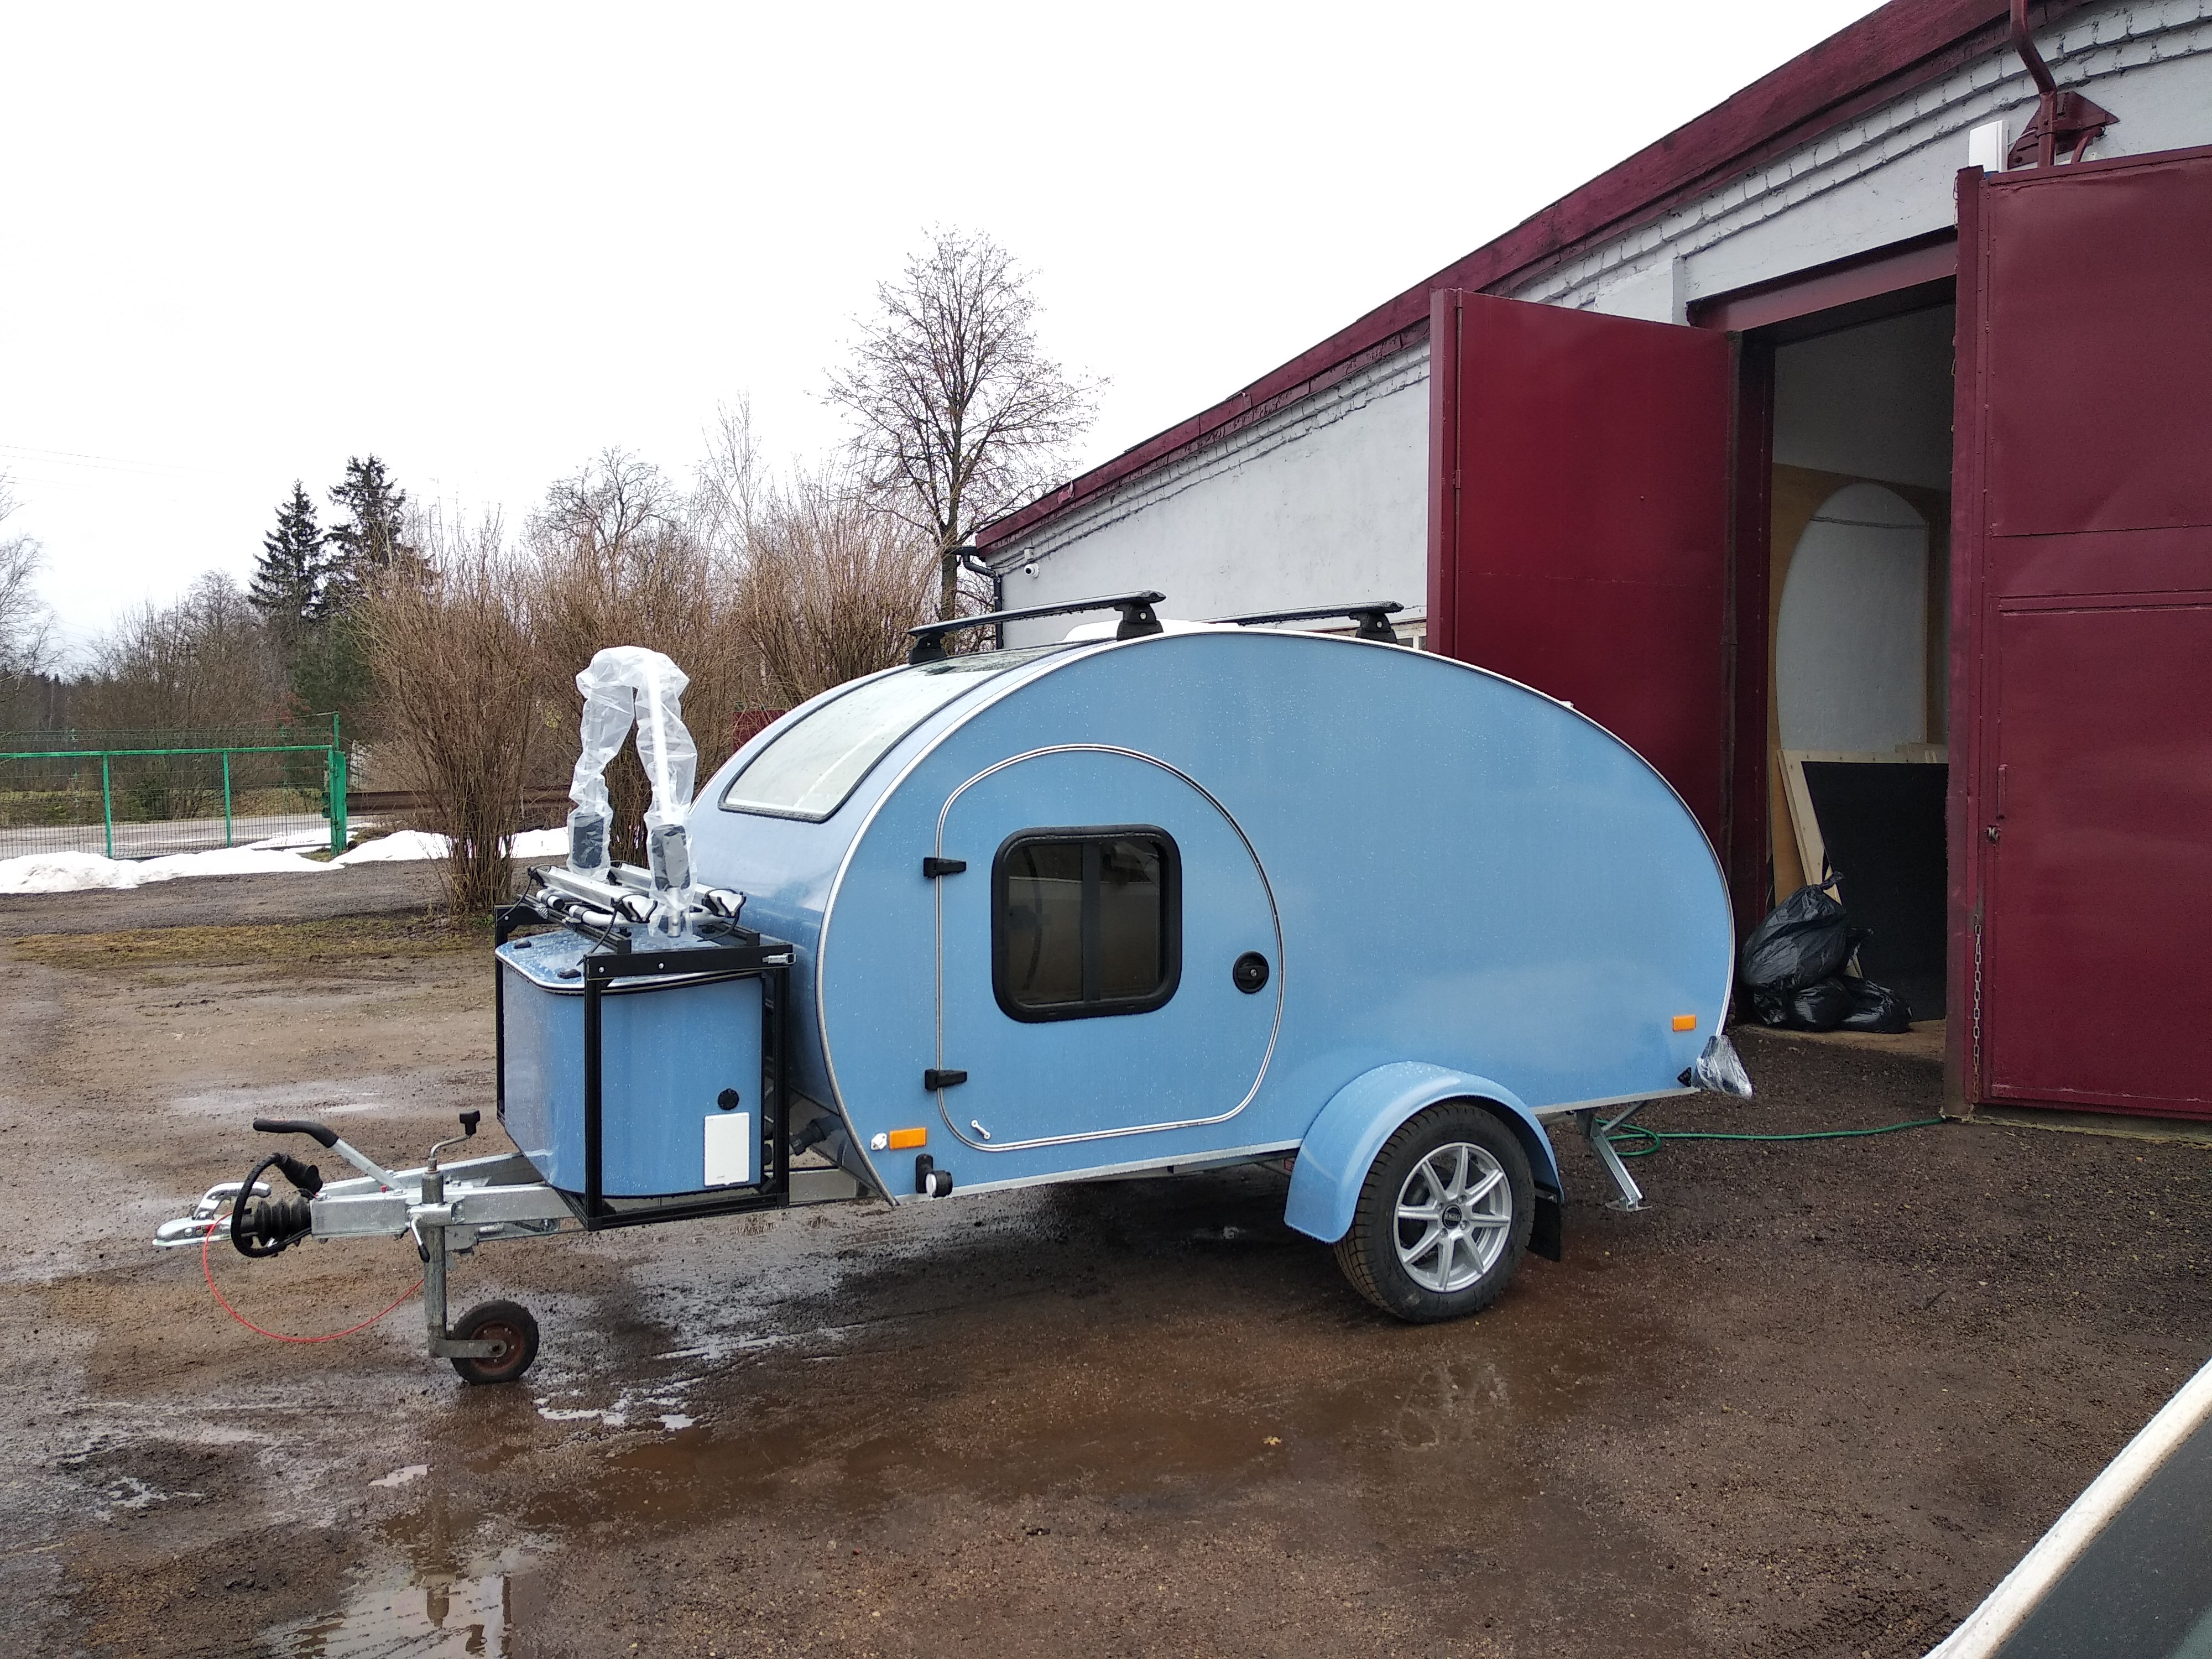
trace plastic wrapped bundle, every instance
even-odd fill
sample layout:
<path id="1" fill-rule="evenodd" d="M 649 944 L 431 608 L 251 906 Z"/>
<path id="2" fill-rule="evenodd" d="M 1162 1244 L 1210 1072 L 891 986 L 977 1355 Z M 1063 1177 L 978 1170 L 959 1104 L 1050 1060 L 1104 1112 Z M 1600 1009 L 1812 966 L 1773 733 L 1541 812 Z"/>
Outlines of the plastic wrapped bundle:
<path id="1" fill-rule="evenodd" d="M 689 678 L 667 655 L 642 647 L 625 646 L 603 648 L 575 680 L 585 702 L 580 729 L 580 754 L 571 781 L 571 870 L 602 880 L 610 867 L 608 848 L 612 813 L 603 773 L 635 724 L 639 755 L 653 791 L 645 818 L 653 877 L 665 928 L 680 915 L 691 883 L 684 822 L 694 797 L 697 748 L 682 718 L 681 698 Z"/>

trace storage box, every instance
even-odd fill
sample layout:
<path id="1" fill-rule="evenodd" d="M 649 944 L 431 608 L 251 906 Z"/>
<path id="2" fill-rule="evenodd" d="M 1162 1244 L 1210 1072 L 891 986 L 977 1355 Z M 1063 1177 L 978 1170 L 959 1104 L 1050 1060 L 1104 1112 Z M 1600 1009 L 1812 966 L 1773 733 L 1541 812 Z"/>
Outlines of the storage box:
<path id="1" fill-rule="evenodd" d="M 587 1000 L 598 1003 L 599 1196 L 606 1200 L 720 1195 L 760 1186 L 775 1163 L 764 1068 L 763 976 L 710 965 L 727 953 L 700 947 L 701 971 L 684 971 L 684 942 L 671 942 L 641 955 L 635 973 L 575 933 L 553 933 L 507 940 L 499 946 L 501 1112 L 508 1135 L 549 1184 L 573 1195 L 590 1193 Z M 586 999 L 586 956 L 594 994 Z"/>

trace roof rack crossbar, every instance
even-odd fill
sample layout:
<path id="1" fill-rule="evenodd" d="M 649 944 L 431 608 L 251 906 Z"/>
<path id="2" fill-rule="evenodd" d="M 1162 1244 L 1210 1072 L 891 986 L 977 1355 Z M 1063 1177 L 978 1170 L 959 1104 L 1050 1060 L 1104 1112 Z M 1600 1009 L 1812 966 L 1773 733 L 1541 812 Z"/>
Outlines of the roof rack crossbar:
<path id="1" fill-rule="evenodd" d="M 1403 604 L 1391 599 L 1247 613 L 1212 619 L 1218 623 L 1243 626 L 1344 617 L 1358 623 L 1355 638 L 1395 644 L 1401 643 L 1385 618 L 1405 609 Z"/>
<path id="2" fill-rule="evenodd" d="M 1163 627 L 1152 607 L 1164 601 L 1164 594 L 1153 590 L 976 615 L 922 624 L 908 630 L 914 641 L 907 661 L 913 666 L 945 659 L 944 636 L 964 629 L 1028 619 L 1107 610 L 1119 611 L 1121 619 L 1114 637 L 1125 640 L 1163 633 Z"/>

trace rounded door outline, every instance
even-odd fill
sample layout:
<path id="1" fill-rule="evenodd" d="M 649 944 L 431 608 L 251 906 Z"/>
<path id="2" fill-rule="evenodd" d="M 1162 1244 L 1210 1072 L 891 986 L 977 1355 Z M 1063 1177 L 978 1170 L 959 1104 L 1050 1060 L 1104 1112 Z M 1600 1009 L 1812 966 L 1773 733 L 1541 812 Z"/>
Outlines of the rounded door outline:
<path id="1" fill-rule="evenodd" d="M 1267 1041 L 1249 1088 L 1237 1103 L 1225 1111 L 1170 1121 L 1004 1141 L 976 1139 L 952 1119 L 942 1088 L 934 1091 L 940 1116 L 951 1134 L 970 1150 L 983 1152 L 1012 1152 L 1206 1126 L 1230 1121 L 1248 1107 L 1261 1088 L 1280 1036 L 1286 969 L 1279 911 L 1263 865 L 1241 825 L 1218 799 L 1188 774 L 1167 762 L 1140 751 L 1112 744 L 1074 744 L 1047 746 L 1002 759 L 972 776 L 949 794 L 939 815 L 933 853 L 943 857 L 945 827 L 953 807 L 965 793 L 990 777 L 1015 765 L 1055 754 L 1089 753 L 1120 756 L 1161 769 L 1186 785 L 1220 815 L 1248 855 L 1267 902 L 1275 944 L 1273 982 L 1275 1004 Z M 936 1066 L 942 1070 L 945 1061 L 944 880 L 937 880 L 934 902 L 934 1027 Z"/>

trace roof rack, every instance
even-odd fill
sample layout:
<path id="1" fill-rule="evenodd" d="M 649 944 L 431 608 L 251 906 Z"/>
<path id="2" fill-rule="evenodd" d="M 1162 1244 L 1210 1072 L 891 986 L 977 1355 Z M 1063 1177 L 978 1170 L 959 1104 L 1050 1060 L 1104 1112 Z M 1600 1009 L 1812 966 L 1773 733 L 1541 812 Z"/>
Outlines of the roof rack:
<path id="1" fill-rule="evenodd" d="M 1218 623 L 1243 626 L 1344 617 L 1358 623 L 1356 638 L 1394 644 L 1402 643 L 1384 618 L 1406 608 L 1393 599 L 1317 606 L 1311 608 L 1246 613 L 1212 619 Z"/>
<path id="2" fill-rule="evenodd" d="M 1165 600 L 1160 592 L 1146 591 L 1113 596 L 1103 596 L 1060 604 L 1010 610 L 927 623 L 908 630 L 915 643 L 908 653 L 908 665 L 918 665 L 943 659 L 946 655 L 942 641 L 946 635 L 968 628 L 1067 614 L 1107 610 L 1120 611 L 1121 618 L 1114 637 L 1120 641 L 1160 634 L 1164 629 L 1152 606 Z"/>

